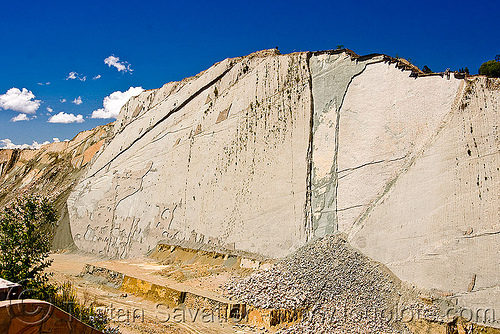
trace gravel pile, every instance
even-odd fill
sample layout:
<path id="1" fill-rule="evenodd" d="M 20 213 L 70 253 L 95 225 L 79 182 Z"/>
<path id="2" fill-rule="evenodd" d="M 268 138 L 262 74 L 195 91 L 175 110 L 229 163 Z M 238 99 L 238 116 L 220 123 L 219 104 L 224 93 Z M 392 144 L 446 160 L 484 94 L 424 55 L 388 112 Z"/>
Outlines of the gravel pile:
<path id="1" fill-rule="evenodd" d="M 281 329 L 279 333 L 408 333 L 403 321 L 397 320 L 403 315 L 406 320 L 412 315 L 434 319 L 438 317 L 439 313 L 436 307 L 425 305 L 407 289 L 403 288 L 401 282 L 384 266 L 368 258 L 354 249 L 339 235 L 332 235 L 317 240 L 303 247 L 274 265 L 271 269 L 257 272 L 242 280 L 232 280 L 224 286 L 226 294 L 231 298 L 259 308 L 286 309 L 306 309 L 307 311 L 301 322 L 289 328 Z"/>

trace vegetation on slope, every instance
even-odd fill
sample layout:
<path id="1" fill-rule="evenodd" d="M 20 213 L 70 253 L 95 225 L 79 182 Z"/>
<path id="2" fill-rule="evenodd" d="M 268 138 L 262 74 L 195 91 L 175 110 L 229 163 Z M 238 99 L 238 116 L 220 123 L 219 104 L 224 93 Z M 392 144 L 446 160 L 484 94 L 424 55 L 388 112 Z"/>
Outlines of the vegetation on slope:
<path id="1" fill-rule="evenodd" d="M 96 310 L 93 305 L 88 306 L 82 305 L 78 302 L 76 292 L 71 283 L 65 283 L 61 286 L 55 286 L 49 283 L 50 273 L 46 272 L 52 262 L 49 256 L 55 225 L 58 219 L 54 203 L 46 198 L 32 195 L 19 197 L 0 212 L 0 278 L 19 283 L 24 288 L 19 298 L 23 299 L 30 298 L 48 301 L 88 325 L 106 333 L 119 333 L 117 329 L 109 327 L 109 318 L 103 313 Z"/>
<path id="2" fill-rule="evenodd" d="M 500 54 L 496 56 L 494 60 L 491 60 L 484 63 L 480 66 L 479 70 L 479 74 L 488 76 L 489 77 L 500 77 Z"/>

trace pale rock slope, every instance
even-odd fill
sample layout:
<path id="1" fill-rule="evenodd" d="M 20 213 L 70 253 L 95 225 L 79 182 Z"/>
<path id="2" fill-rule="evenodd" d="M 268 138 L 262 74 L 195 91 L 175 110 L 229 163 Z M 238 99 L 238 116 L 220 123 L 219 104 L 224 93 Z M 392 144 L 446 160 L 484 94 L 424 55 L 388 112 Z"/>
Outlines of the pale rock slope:
<path id="1" fill-rule="evenodd" d="M 384 55 L 358 56 L 348 50 L 280 55 L 276 50 L 266 50 L 243 57 L 224 60 L 194 77 L 141 93 L 124 106 L 114 126 L 114 136 L 98 153 L 72 192 L 67 202 L 73 239 L 78 248 L 97 254 L 121 258 L 145 254 L 159 242 L 251 252 L 270 257 L 283 257 L 311 240 L 337 232 L 345 232 L 353 246 L 372 258 L 385 264 L 401 278 L 422 287 L 456 293 L 472 291 L 465 295 L 471 303 L 487 299 L 500 285 L 497 275 L 500 258 L 498 250 L 499 224 L 499 165 L 498 104 L 500 93 L 499 80 L 482 78 L 457 79 L 454 75 L 421 75 L 409 64 Z"/>
<path id="2" fill-rule="evenodd" d="M 153 248 L 159 240 L 172 238 L 229 249 L 238 249 L 273 256 L 284 256 L 305 242 L 304 211 L 306 199 L 307 152 L 309 140 L 311 94 L 310 90 L 307 53 L 280 56 L 272 50 L 241 58 L 228 59 L 217 64 L 197 76 L 178 83 L 170 83 L 157 90 L 144 92 L 125 106 L 116 124 L 116 135 L 99 155 L 68 200 L 75 244 L 82 249 L 104 255 L 122 257 L 143 254 Z"/>
<path id="3" fill-rule="evenodd" d="M 460 98 L 443 118 L 439 127 L 418 154 L 392 178 L 381 196 L 374 199 L 356 222 L 357 226 L 350 231 L 351 242 L 367 255 L 386 264 L 401 278 L 415 283 L 422 287 L 439 289 L 452 292 L 472 290 L 471 294 L 463 298 L 475 303 L 479 308 L 500 308 L 499 278 L 500 260 L 500 170 L 500 141 L 498 129 L 499 124 L 500 82 L 494 79 L 478 78 L 466 83 Z"/>

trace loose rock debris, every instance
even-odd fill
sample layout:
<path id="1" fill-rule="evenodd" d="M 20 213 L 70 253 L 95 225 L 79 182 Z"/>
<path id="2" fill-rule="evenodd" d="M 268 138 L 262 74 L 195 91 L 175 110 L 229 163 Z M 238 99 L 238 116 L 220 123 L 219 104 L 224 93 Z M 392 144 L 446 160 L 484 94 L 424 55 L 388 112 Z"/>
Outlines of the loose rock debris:
<path id="1" fill-rule="evenodd" d="M 268 309 L 302 309 L 307 310 L 301 322 L 290 327 L 279 329 L 279 333 L 410 333 L 404 323 L 416 318 L 432 320 L 440 320 L 439 307 L 423 303 L 414 291 L 405 286 L 398 278 L 383 265 L 370 259 L 350 246 L 342 235 L 333 235 L 321 238 L 304 246 L 269 269 L 260 271 L 244 279 L 232 279 L 223 288 L 229 297 L 259 308 Z"/>

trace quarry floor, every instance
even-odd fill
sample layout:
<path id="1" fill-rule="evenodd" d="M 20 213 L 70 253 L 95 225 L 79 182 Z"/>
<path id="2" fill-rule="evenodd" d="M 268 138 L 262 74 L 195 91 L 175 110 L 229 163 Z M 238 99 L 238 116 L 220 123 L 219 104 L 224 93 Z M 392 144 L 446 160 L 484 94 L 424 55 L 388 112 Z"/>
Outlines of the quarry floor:
<path id="1" fill-rule="evenodd" d="M 148 258 L 141 258 L 122 260 L 107 260 L 84 253 L 74 252 L 50 254 L 53 261 L 50 270 L 53 274 L 51 282 L 61 284 L 68 281 L 72 283 L 81 302 L 87 305 L 92 303 L 105 310 L 112 319 L 111 327 L 118 327 L 121 333 L 125 334 L 146 333 L 176 333 L 180 334 L 189 333 L 266 333 L 273 332 L 262 328 L 250 327 L 214 316 L 201 317 L 201 310 L 197 315 L 195 310 L 170 308 L 161 304 L 117 289 L 99 279 L 88 275 L 81 275 L 82 269 L 88 264 L 112 270 L 153 283 L 208 296 L 220 296 L 220 290 L 219 286 L 231 277 L 239 274 L 226 272 L 195 278 L 188 279 L 180 283 L 175 279 L 157 274 L 162 270 L 169 269 L 170 265 L 162 265 Z"/>

